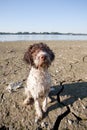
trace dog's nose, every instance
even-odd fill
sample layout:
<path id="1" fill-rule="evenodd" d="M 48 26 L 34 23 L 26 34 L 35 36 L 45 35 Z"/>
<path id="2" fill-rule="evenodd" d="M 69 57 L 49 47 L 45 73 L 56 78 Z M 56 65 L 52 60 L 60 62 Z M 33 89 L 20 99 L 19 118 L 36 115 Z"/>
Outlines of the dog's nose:
<path id="1" fill-rule="evenodd" d="M 45 60 L 47 56 L 46 55 L 42 55 L 41 58 L 43 60 Z"/>

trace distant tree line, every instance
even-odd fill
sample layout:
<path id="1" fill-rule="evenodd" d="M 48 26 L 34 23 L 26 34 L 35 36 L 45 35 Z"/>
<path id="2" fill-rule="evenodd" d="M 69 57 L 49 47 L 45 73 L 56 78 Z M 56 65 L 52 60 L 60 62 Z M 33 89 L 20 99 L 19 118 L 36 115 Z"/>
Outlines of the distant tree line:
<path id="1" fill-rule="evenodd" d="M 81 33 L 66 33 L 52 32 L 30 32 L 32 33 L 28 32 L 19 32 L 15 33 L 11 32 L 13 33 L 7 32 L 0 32 L 0 35 L 87 35 L 87 34 Z"/>

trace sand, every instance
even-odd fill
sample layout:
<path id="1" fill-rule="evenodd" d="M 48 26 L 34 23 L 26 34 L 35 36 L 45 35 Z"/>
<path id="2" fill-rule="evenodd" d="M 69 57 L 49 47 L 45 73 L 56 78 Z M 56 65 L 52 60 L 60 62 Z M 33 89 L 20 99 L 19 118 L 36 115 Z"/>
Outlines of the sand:
<path id="1" fill-rule="evenodd" d="M 42 121 L 37 124 L 36 124 L 34 119 L 35 115 L 35 111 L 33 105 L 27 107 L 23 106 L 23 101 L 25 98 L 24 92 L 24 88 L 26 85 L 26 80 L 29 73 L 30 68 L 23 60 L 24 53 L 30 44 L 37 43 L 41 41 L 24 41 L 22 42 L 0 42 L 0 130 L 6 129 L 13 130 L 34 130 L 38 129 L 47 130 L 51 130 L 54 126 L 56 119 L 68 109 L 67 106 L 69 106 L 70 112 L 60 121 L 59 126 L 59 130 L 87 130 L 87 41 L 42 41 L 45 43 L 54 51 L 55 55 L 55 59 L 50 68 L 49 69 L 52 79 L 52 85 L 55 89 L 56 91 L 52 96 L 55 100 L 51 103 L 48 104 L 48 112 Z M 20 81 L 23 83 L 22 88 L 19 89 L 15 92 L 8 92 L 6 89 L 10 82 L 18 82 Z M 60 94 L 60 103 L 56 100 L 57 96 L 56 97 L 56 92 L 61 89 L 60 83 L 61 85 L 61 82 L 64 86 L 63 90 Z"/>

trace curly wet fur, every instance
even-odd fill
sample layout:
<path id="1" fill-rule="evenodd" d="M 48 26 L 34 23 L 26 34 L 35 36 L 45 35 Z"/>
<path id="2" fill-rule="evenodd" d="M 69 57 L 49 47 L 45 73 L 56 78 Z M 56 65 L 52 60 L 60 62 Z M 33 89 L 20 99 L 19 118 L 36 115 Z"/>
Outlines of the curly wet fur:
<path id="1" fill-rule="evenodd" d="M 27 63 L 31 65 L 31 69 L 29 75 L 27 79 L 27 87 L 25 89 L 25 93 L 27 96 L 27 97 L 24 102 L 24 104 L 28 104 L 30 103 L 30 99 L 32 98 L 34 99 L 34 103 L 36 111 L 36 121 L 41 118 L 42 118 L 43 114 L 42 112 L 46 112 L 47 106 L 47 99 L 49 92 L 51 84 L 51 80 L 50 75 L 48 71 L 48 67 L 50 66 L 52 61 L 53 61 L 55 56 L 53 52 L 47 45 L 43 43 L 38 43 L 40 44 L 34 44 L 29 47 L 27 51 L 26 53 L 25 51 L 24 59 Z M 43 101 L 40 102 L 40 98 L 43 98 Z"/>

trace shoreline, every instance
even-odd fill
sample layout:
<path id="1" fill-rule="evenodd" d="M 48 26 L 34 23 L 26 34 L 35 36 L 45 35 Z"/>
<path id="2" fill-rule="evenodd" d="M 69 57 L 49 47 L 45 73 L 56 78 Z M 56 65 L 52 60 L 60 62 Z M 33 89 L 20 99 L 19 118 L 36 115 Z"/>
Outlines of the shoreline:
<path id="1" fill-rule="evenodd" d="M 70 42 L 68 41 L 72 42 L 77 41 L 77 42 L 82 41 L 83 42 L 87 41 L 87 39 L 85 40 L 81 39 L 83 40 L 17 40 L 13 41 L 15 40 L 11 41 L 0 41 L 1 42 L 32 42 L 36 41 L 43 42 L 43 41 L 46 42 L 54 42 L 52 41 L 60 42 L 64 41 L 65 42 Z"/>
<path id="2" fill-rule="evenodd" d="M 37 35 L 39 34 L 35 35 L 34 34 L 32 35 L 0 35 L 0 41 L 29 41 L 30 40 L 31 41 L 36 40 L 34 41 L 38 40 L 42 40 L 40 41 L 45 40 L 67 40 L 65 41 L 69 40 L 71 41 L 72 40 L 87 40 L 87 35 L 45 35 L 47 34 L 43 35 Z"/>

